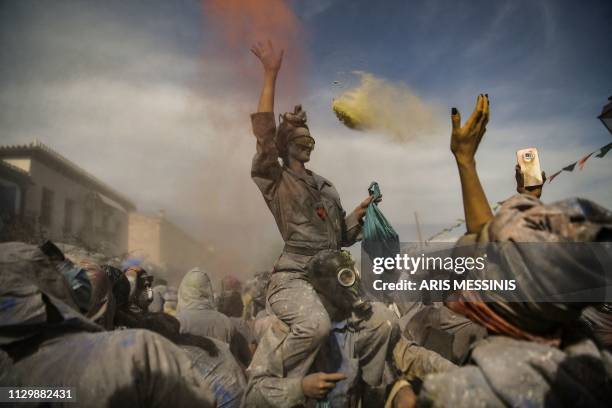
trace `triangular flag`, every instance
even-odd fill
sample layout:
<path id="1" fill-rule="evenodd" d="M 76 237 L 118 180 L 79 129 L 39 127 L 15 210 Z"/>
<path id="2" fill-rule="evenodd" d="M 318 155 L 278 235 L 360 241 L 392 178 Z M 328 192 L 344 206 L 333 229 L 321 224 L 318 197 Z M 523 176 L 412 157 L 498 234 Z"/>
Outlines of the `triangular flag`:
<path id="1" fill-rule="evenodd" d="M 601 158 L 602 158 L 606 155 L 608 151 L 612 149 L 612 143 L 610 143 L 600 149 L 600 153 L 596 155 L 596 157 Z"/>
<path id="2" fill-rule="evenodd" d="M 573 171 L 577 163 L 578 162 L 575 162 L 563 168 L 562 170 L 566 171 L 571 172 Z"/>
<path id="3" fill-rule="evenodd" d="M 583 169 L 585 162 L 596 152 L 592 152 L 578 161 L 578 165 L 580 170 L 584 170 Z"/>
<path id="4" fill-rule="evenodd" d="M 564 170 L 561 170 L 555 173 L 551 176 L 550 177 L 548 180 L 549 183 L 551 183 L 554 179 L 556 177 Z"/>

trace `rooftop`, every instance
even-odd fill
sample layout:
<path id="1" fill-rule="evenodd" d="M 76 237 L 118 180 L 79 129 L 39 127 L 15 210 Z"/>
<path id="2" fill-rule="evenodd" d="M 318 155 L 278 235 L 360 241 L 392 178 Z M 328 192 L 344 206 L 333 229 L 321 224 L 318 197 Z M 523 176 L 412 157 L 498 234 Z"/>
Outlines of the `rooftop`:
<path id="1" fill-rule="evenodd" d="M 22 185 L 27 185 L 32 183 L 30 176 L 27 172 L 22 169 L 4 161 L 0 160 L 0 175 L 3 175 L 7 176 L 14 181 Z"/>
<path id="2" fill-rule="evenodd" d="M 0 159 L 13 158 L 35 158 L 56 169 L 70 177 L 76 181 L 89 186 L 94 190 L 107 196 L 120 204 L 130 211 L 134 211 L 136 207 L 134 203 L 105 183 L 78 166 L 54 150 L 37 140 L 29 144 L 17 145 L 0 145 Z"/>

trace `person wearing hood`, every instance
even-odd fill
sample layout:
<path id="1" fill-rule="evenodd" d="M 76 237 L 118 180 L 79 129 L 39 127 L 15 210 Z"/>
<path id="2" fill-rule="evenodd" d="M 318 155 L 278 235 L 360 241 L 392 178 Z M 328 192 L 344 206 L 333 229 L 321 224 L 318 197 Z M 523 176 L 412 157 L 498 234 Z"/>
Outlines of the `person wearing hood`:
<path id="1" fill-rule="evenodd" d="M 216 310 L 213 295 L 213 291 L 211 282 L 207 274 L 196 267 L 189 271 L 182 280 L 178 290 L 177 317 L 181 325 L 181 332 L 214 338 L 222 341 L 228 344 L 231 342 L 233 330 L 231 322 L 228 317 Z"/>
<path id="2" fill-rule="evenodd" d="M 604 302 L 596 305 L 586 307 L 582 312 L 581 320 L 590 328 L 594 336 L 601 345 L 612 351 L 612 302 Z M 524 187 L 524 182 L 522 173 L 518 164 L 515 169 L 515 175 L 517 186 L 517 192 L 520 194 L 528 194 L 540 200 L 543 190 L 544 184 L 537 186 L 531 187 Z M 543 183 L 545 183 L 546 179 L 545 173 L 542 172 Z"/>
<path id="3" fill-rule="evenodd" d="M 545 205 L 538 199 L 539 195 L 522 193 L 505 201 L 496 215 L 492 213 L 476 170 L 475 155 L 486 128 L 489 112 L 489 95 L 479 95 L 474 113 L 462 127 L 458 111 L 453 107 L 451 118 L 452 122 L 451 149 L 456 159 L 461 182 L 467 233 L 456 245 L 456 250 L 464 255 L 486 250 L 489 259 L 485 267 L 471 274 L 470 279 L 497 280 L 511 278 L 516 281 L 516 290 L 507 292 L 490 290 L 457 290 L 446 302 L 448 308 L 487 328 L 488 336 L 473 345 L 467 365 L 448 373 L 430 374 L 424 380 L 418 402 L 424 406 L 474 406 L 475 402 L 483 406 L 564 406 L 571 401 L 571 406 L 606 407 L 612 397 L 612 355 L 593 340 L 593 333 L 578 320 L 585 307 L 602 301 L 606 287 L 610 281 L 612 213 L 590 201 L 576 198 Z"/>
<path id="4" fill-rule="evenodd" d="M 144 330 L 127 330 L 107 332 L 80 313 L 70 286 L 58 268 L 58 261 L 47 256 L 37 247 L 22 242 L 0 243 L 0 305 L 0 359 L 2 368 L 9 367 L 10 375 L 0 375 L 0 387 L 72 387 L 75 391 L 75 398 L 79 406 L 95 407 L 126 406 L 175 407 L 215 407 L 215 398 L 209 387 L 199 379 L 187 355 L 179 348 L 161 336 Z M 66 406 L 74 405 L 67 401 Z"/>
<path id="5" fill-rule="evenodd" d="M 228 345 L 215 339 L 180 331 L 180 322 L 174 317 L 162 312 L 151 312 L 144 308 L 147 302 L 134 303 L 145 297 L 138 294 L 147 286 L 136 282 L 145 278 L 143 269 L 138 269 L 134 266 L 130 267 L 133 272 L 132 280 L 118 269 L 106 264 L 106 269 L 109 276 L 113 277 L 119 305 L 119 317 L 116 321 L 120 326 L 130 328 L 145 328 L 161 335 L 180 347 L 187 355 L 192 364 L 199 379 L 214 393 L 218 408 L 237 408 L 242 398 L 246 381 L 243 369 L 231 353 Z M 130 286 L 136 286 L 131 291 Z"/>
<path id="6" fill-rule="evenodd" d="M 245 366 L 249 364 L 251 357 L 251 352 L 247 341 L 234 327 L 229 317 L 216 310 L 211 281 L 206 273 L 196 267 L 189 271 L 182 280 L 178 291 L 177 318 L 180 323 L 180 332 L 200 336 L 208 337 L 219 340 L 229 345 L 234 356 Z"/>
<path id="7" fill-rule="evenodd" d="M 256 348 L 256 342 L 254 338 L 252 329 L 248 322 L 242 318 L 244 307 L 242 295 L 242 284 L 238 279 L 231 275 L 226 275 L 222 281 L 222 290 L 217 302 L 218 306 L 218 311 L 229 317 L 234 329 L 239 335 L 241 343 L 244 340 L 250 351 L 251 356 Z M 251 362 L 249 357 L 246 365 Z"/>

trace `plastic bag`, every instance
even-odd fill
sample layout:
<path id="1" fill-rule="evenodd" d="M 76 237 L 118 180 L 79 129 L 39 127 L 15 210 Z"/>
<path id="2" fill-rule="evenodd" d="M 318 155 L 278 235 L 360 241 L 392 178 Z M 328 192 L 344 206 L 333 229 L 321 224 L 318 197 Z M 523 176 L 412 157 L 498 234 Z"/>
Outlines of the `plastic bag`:
<path id="1" fill-rule="evenodd" d="M 363 230 L 364 231 L 363 248 L 371 259 L 378 257 L 393 257 L 399 253 L 400 247 L 398 234 L 396 232 L 387 220 L 379 208 L 376 202 L 382 195 L 377 182 L 372 182 L 368 190 L 373 199 L 368 206 L 366 212 Z"/>

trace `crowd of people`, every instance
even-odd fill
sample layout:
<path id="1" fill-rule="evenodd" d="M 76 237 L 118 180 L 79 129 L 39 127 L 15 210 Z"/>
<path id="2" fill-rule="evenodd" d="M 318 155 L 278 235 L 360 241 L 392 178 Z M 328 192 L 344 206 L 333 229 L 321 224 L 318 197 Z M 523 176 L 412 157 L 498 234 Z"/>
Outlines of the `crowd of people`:
<path id="1" fill-rule="evenodd" d="M 177 289 L 155 279 L 139 264 L 114 265 L 71 259 L 50 241 L 38 246 L 18 242 L 0 243 L 0 386 L 75 386 L 79 406 L 100 406 L 305 407 L 522 406 L 608 406 L 612 398 L 612 307 L 605 300 L 572 302 L 563 298 L 540 302 L 537 290 L 566 283 L 568 262 L 586 272 L 580 279 L 608 288 L 610 263 L 570 252 L 529 253 L 516 250 L 519 242 L 609 243 L 612 239 L 612 212 L 586 199 L 569 199 L 548 205 L 540 201 L 543 186 L 525 187 L 520 169 L 516 169 L 517 194 L 505 201 L 494 215 L 477 174 L 475 156 L 489 120 L 489 96 L 479 94 L 473 114 L 463 123 L 455 107 L 451 112 L 451 149 L 459 172 L 467 231 L 456 245 L 469 248 L 469 244 L 505 243 L 499 259 L 519 271 L 515 277 L 532 296 L 514 302 L 491 293 L 462 290 L 442 302 L 418 301 L 406 306 L 372 299 L 364 290 L 352 256 L 342 248 L 361 240 L 364 214 L 373 197 L 368 197 L 347 216 L 332 182 L 305 168 L 315 143 L 301 106 L 282 116 L 277 128 L 274 113 L 275 82 L 282 63 L 282 55 L 270 43 L 255 45 L 252 50 L 264 67 L 264 84 L 257 112 L 251 116 L 257 144 L 251 175 L 275 219 L 286 247 L 269 272 L 258 273 L 245 283 L 232 276 L 224 276 L 217 294 L 206 271 L 196 267 L 186 273 Z M 496 268 L 490 266 L 479 272 L 482 279 L 495 277 Z"/>

